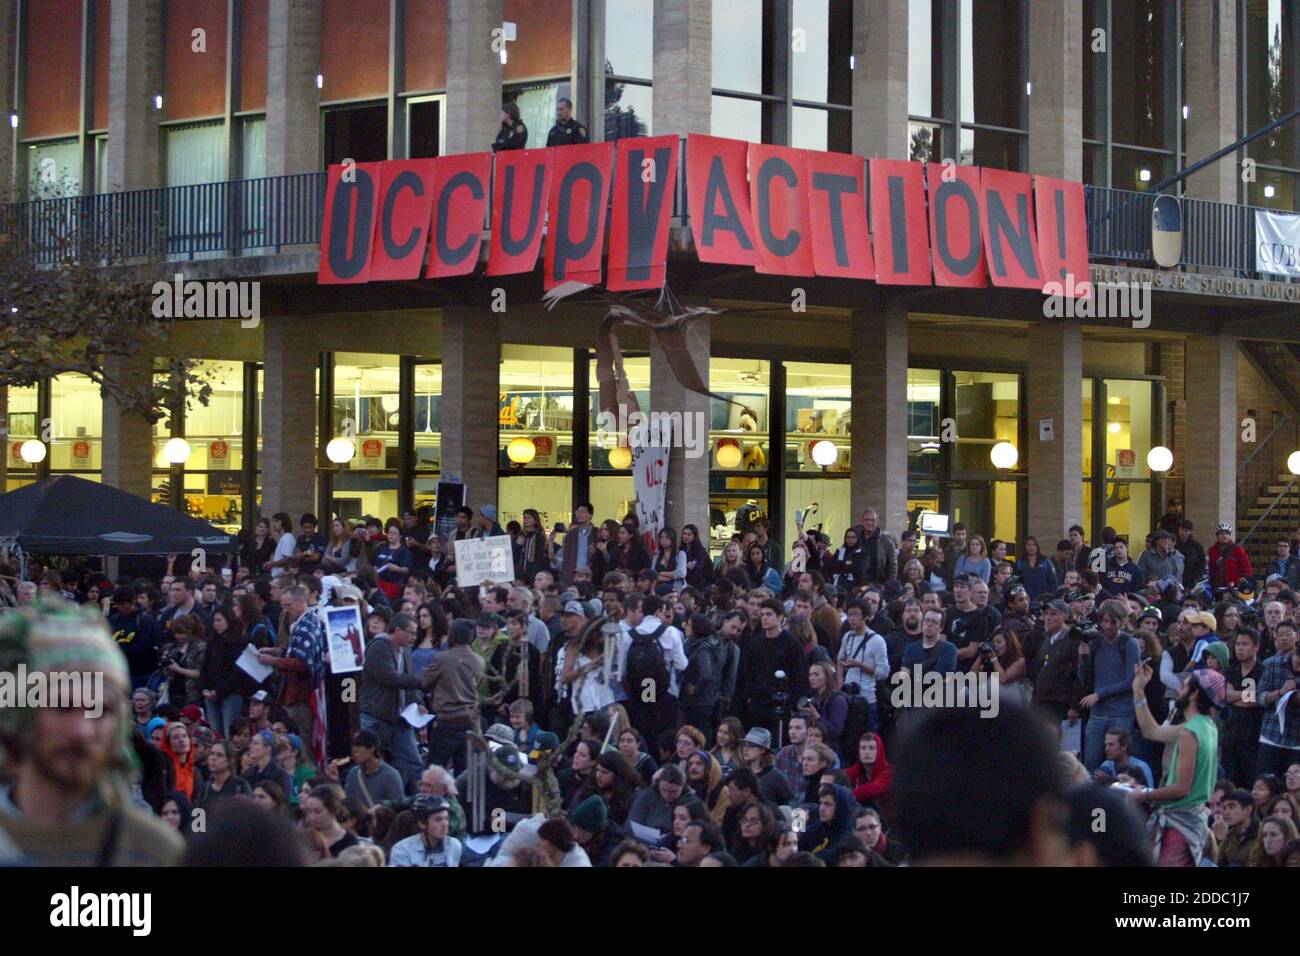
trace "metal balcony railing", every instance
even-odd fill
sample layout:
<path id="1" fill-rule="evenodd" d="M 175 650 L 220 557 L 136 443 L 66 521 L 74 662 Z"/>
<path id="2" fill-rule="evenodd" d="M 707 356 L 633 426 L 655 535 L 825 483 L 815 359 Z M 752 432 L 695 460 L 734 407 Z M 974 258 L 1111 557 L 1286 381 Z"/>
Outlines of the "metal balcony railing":
<path id="1" fill-rule="evenodd" d="M 322 171 L 266 178 L 29 201 L 0 207 L 2 228 L 24 245 L 41 265 L 88 257 L 116 261 L 139 257 L 163 257 L 171 259 L 217 258 L 277 253 L 287 247 L 317 245 L 321 237 L 327 174 Z M 1254 269 L 1254 207 L 1184 199 L 1182 268 L 1193 270 L 1219 270 L 1238 277 L 1258 277 Z M 1153 265 L 1150 237 L 1153 194 L 1089 186 L 1085 191 L 1089 259 L 1135 265 Z M 673 200 L 674 223 L 687 225 L 686 159 L 683 141 Z"/>

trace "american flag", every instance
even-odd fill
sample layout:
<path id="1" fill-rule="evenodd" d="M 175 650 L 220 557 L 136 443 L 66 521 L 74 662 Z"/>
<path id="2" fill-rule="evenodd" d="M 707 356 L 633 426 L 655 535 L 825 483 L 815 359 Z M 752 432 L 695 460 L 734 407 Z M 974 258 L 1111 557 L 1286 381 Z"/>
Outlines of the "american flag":
<path id="1" fill-rule="evenodd" d="M 317 684 L 310 699 L 310 704 L 313 715 L 313 728 L 311 744 L 317 768 L 325 767 L 327 760 L 327 744 L 328 736 L 326 695 L 325 682 Z"/>

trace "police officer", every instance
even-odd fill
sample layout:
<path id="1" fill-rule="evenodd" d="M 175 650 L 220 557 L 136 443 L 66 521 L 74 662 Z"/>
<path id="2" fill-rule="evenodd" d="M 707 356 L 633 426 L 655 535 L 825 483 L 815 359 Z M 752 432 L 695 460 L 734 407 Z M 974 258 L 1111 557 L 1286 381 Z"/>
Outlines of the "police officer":
<path id="1" fill-rule="evenodd" d="M 547 147 L 589 143 L 587 130 L 572 117 L 572 101 L 566 98 L 560 98 L 557 102 L 556 114 L 557 122 L 548 133 Z"/>
<path id="2" fill-rule="evenodd" d="M 526 126 L 521 122 L 518 106 L 514 101 L 503 103 L 501 114 L 501 126 L 495 141 L 492 146 L 494 153 L 506 150 L 521 150 L 526 147 L 528 132 Z"/>

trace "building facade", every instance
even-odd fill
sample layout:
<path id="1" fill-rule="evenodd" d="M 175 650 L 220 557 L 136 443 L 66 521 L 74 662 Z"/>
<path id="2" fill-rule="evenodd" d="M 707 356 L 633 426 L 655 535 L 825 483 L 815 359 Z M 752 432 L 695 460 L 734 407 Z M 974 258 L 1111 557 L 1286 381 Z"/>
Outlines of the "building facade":
<path id="1" fill-rule="evenodd" d="M 96 195 L 112 210 L 142 203 L 160 214 L 156 247 L 185 278 L 260 282 L 260 321 L 208 318 L 181 323 L 168 353 L 201 360 L 213 399 L 153 426 L 115 408 L 89 381 L 68 375 L 4 396 L 9 436 L 3 476 L 10 490 L 47 473 L 75 473 L 170 502 L 232 528 L 277 511 L 381 516 L 433 500 L 439 478 L 464 480 L 470 506 L 497 504 L 503 523 L 534 506 L 549 526 L 589 499 L 600 517 L 621 516 L 635 493 L 598 435 L 594 341 L 603 310 L 581 300 L 543 309 L 540 274 L 326 288 L 315 283 L 327 165 L 484 151 L 496 136 L 502 100 L 516 101 L 532 147 L 545 144 L 558 98 L 569 98 L 593 140 L 694 133 L 891 159 L 945 160 L 1085 182 L 1093 279 L 1148 284 L 1148 315 L 1075 319 L 1046 314 L 1043 295 L 1015 290 L 901 287 L 823 278 L 795 280 L 698 262 L 679 184 L 667 283 L 678 300 L 721 310 L 689 334 L 692 359 L 722 402 L 682 389 L 656 340 L 632 330 L 621 337 L 630 382 L 643 408 L 699 414 L 709 433 L 699 455 L 673 454 L 668 483 L 668 523 L 713 527 L 716 551 L 742 509 L 764 511 L 787 543 L 799 513 L 837 536 L 868 505 L 897 533 L 923 508 L 951 514 L 991 538 L 1056 540 L 1078 522 L 1094 541 L 1106 525 L 1140 540 L 1174 496 L 1201 528 L 1229 520 L 1258 547 L 1300 522 L 1286 457 L 1300 446 L 1299 283 L 1255 271 L 1252 208 L 1296 210 L 1300 124 L 1286 125 L 1169 189 L 1183 198 L 1183 252 L 1177 267 L 1159 270 L 1151 257 L 1151 189 L 1166 176 L 1296 108 L 1297 16 L 1291 0 L 164 0 L 4 0 L 0 17 L 0 91 L 12 108 L 0 155 L 15 204 L 69 204 Z M 336 466 L 324 449 L 337 435 L 355 437 L 356 457 Z M 50 454 L 32 466 L 17 451 L 30 436 L 46 438 Z M 193 449 L 183 465 L 168 464 L 162 447 L 181 435 Z M 533 439 L 536 457 L 520 466 L 505 450 L 519 436 Z M 1146 458 L 1156 445 L 1173 450 L 1173 469 L 1153 473 Z M 1018 449 L 1013 467 L 995 467 L 989 450 L 1003 440 Z M 813 462 L 811 446 L 828 439 L 839 453 L 827 467 Z"/>

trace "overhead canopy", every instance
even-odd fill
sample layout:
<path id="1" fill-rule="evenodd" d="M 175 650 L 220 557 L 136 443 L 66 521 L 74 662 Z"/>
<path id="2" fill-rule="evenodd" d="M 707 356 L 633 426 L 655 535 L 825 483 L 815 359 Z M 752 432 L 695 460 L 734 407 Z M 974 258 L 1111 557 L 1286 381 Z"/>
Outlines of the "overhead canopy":
<path id="1" fill-rule="evenodd" d="M 29 554 L 76 555 L 144 555 L 191 554 L 195 548 L 221 552 L 236 549 L 236 538 L 205 522 L 109 486 L 69 475 L 44 479 L 0 496 L 0 545 L 12 547 L 15 543 Z"/>

